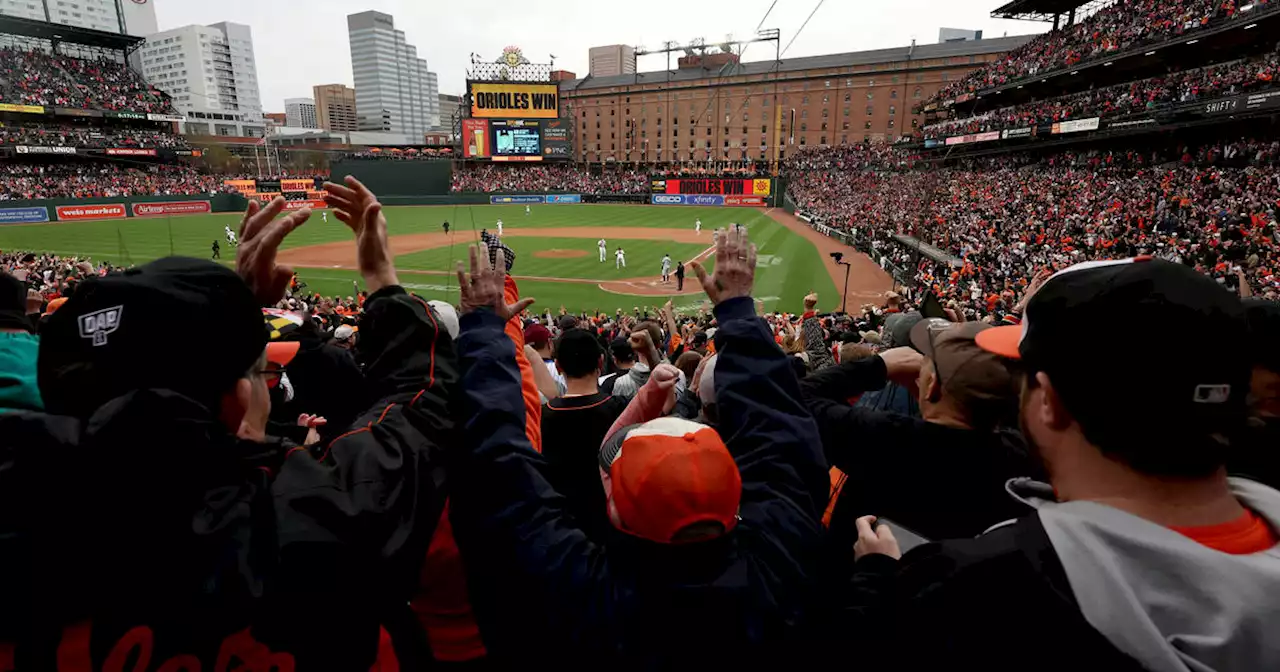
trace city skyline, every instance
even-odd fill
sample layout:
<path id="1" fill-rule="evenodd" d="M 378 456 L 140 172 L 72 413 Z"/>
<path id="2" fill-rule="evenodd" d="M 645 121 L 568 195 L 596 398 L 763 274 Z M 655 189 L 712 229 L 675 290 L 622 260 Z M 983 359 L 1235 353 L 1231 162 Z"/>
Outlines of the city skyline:
<path id="1" fill-rule="evenodd" d="M 751 35 L 773 0 L 763 0 L 695 6 L 675 0 L 654 0 L 622 22 L 608 20 L 590 0 L 563 0 L 543 7 L 503 0 L 490 0 L 483 11 L 444 12 L 404 0 L 366 0 L 358 4 L 314 0 L 302 14 L 287 3 L 264 3 L 245 0 L 199 3 L 176 0 L 154 0 L 160 30 L 186 25 L 233 21 L 259 28 L 255 43 L 263 105 L 266 111 L 283 111 L 285 98 L 311 97 L 314 84 L 339 83 L 353 86 L 346 16 L 371 9 L 393 15 L 407 42 L 418 46 L 419 54 L 439 77 L 439 92 L 458 95 L 465 92 L 465 74 L 472 52 L 485 60 L 496 60 L 508 44 L 520 47 L 533 62 L 547 62 L 554 53 L 556 67 L 586 76 L 590 47 L 617 44 L 655 48 L 667 39 L 685 43 L 700 35 L 713 45 L 731 32 L 737 40 Z M 797 38 L 796 33 L 814 8 L 817 0 L 780 0 L 762 25 L 782 30 L 782 46 L 796 38 L 784 58 L 865 50 L 906 45 L 914 38 L 921 44 L 936 42 L 939 27 L 983 30 L 986 38 L 1044 32 L 1049 24 L 991 19 L 989 15 L 1001 0 L 935 0 L 886 6 L 860 2 L 824 3 Z M 772 43 L 748 47 L 743 61 L 772 59 Z M 661 56 L 639 57 L 638 71 L 662 70 L 666 64 Z"/>

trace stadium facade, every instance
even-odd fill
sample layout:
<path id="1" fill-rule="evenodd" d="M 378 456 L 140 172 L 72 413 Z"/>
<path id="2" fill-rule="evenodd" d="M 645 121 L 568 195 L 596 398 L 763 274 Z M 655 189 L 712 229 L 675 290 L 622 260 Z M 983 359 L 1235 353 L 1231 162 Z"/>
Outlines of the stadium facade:
<path id="1" fill-rule="evenodd" d="M 667 162 L 737 160 L 778 161 L 798 147 L 897 139 L 908 136 L 924 122 L 912 109 L 952 82 L 1030 40 L 1034 36 L 1017 36 L 759 62 L 729 63 L 715 70 L 699 67 L 562 81 L 559 85 L 565 113 L 575 121 L 575 160 L 586 162 Z"/>

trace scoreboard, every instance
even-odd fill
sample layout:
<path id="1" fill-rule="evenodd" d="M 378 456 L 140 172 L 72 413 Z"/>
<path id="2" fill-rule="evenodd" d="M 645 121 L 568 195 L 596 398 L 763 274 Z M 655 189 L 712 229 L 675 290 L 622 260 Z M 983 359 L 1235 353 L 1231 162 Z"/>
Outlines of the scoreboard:
<path id="1" fill-rule="evenodd" d="M 541 138 L 539 130 L 539 122 L 535 120 L 521 120 L 499 121 L 495 120 L 490 122 L 493 138 L 493 157 L 497 160 L 501 157 L 511 160 L 541 160 Z M 532 159 L 526 157 L 537 157 Z"/>
<path id="2" fill-rule="evenodd" d="M 692 179 L 652 179 L 651 184 L 651 192 L 657 194 L 690 195 L 760 196 L 766 197 L 772 194 L 772 180 L 767 178 L 749 179 L 696 178 Z"/>
<path id="3" fill-rule="evenodd" d="M 569 160 L 572 155 L 569 119 L 490 119 L 468 118 L 462 120 L 463 156 L 469 159 L 484 159 L 496 161 L 520 161 Z"/>

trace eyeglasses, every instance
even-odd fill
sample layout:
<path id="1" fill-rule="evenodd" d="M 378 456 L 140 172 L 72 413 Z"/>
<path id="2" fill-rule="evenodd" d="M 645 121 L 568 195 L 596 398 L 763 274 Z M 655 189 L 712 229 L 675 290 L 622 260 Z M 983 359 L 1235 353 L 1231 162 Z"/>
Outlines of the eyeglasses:
<path id="1" fill-rule="evenodd" d="M 269 389 L 278 386 L 286 371 L 286 367 L 269 366 L 258 370 L 254 373 L 263 378 Z"/>

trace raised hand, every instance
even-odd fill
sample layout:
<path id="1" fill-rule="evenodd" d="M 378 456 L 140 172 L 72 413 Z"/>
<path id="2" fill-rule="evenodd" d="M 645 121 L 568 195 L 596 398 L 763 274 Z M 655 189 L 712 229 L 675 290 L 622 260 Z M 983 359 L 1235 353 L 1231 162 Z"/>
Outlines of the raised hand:
<path id="1" fill-rule="evenodd" d="M 817 292 L 812 292 L 805 296 L 803 300 L 804 308 L 806 312 L 815 310 L 819 299 Z"/>
<path id="2" fill-rule="evenodd" d="M 749 242 L 747 231 L 741 227 L 727 232 L 723 230 L 717 231 L 716 254 L 716 267 L 714 273 L 709 275 L 700 262 L 692 262 L 693 269 L 704 291 L 715 305 L 727 300 L 751 295 L 757 258 L 757 248 Z"/>
<path id="3" fill-rule="evenodd" d="M 346 176 L 344 185 L 327 182 L 323 185 L 325 202 L 334 210 L 335 217 L 349 227 L 356 236 L 359 268 L 368 290 L 371 294 L 384 287 L 399 284 L 392 260 L 392 255 L 388 241 L 387 224 L 381 205 L 374 194 L 353 176 Z"/>
<path id="4" fill-rule="evenodd" d="M 264 206 L 256 199 L 250 201 L 239 230 L 240 244 L 236 254 L 236 269 L 262 305 L 271 306 L 283 299 L 295 272 L 289 266 L 279 266 L 275 263 L 279 247 L 286 236 L 309 219 L 312 210 L 306 208 L 276 219 L 285 206 L 285 198 L 277 197 Z"/>
<path id="5" fill-rule="evenodd" d="M 525 310 L 535 301 L 531 298 L 522 299 L 515 304 L 506 304 L 504 295 L 506 270 L 505 252 L 499 248 L 496 253 L 495 267 L 491 264 L 487 246 L 475 246 L 469 248 L 470 260 L 470 277 L 464 271 L 461 263 L 456 267 L 460 291 L 460 301 L 459 310 L 463 314 L 486 308 L 491 310 L 506 322 Z"/>

